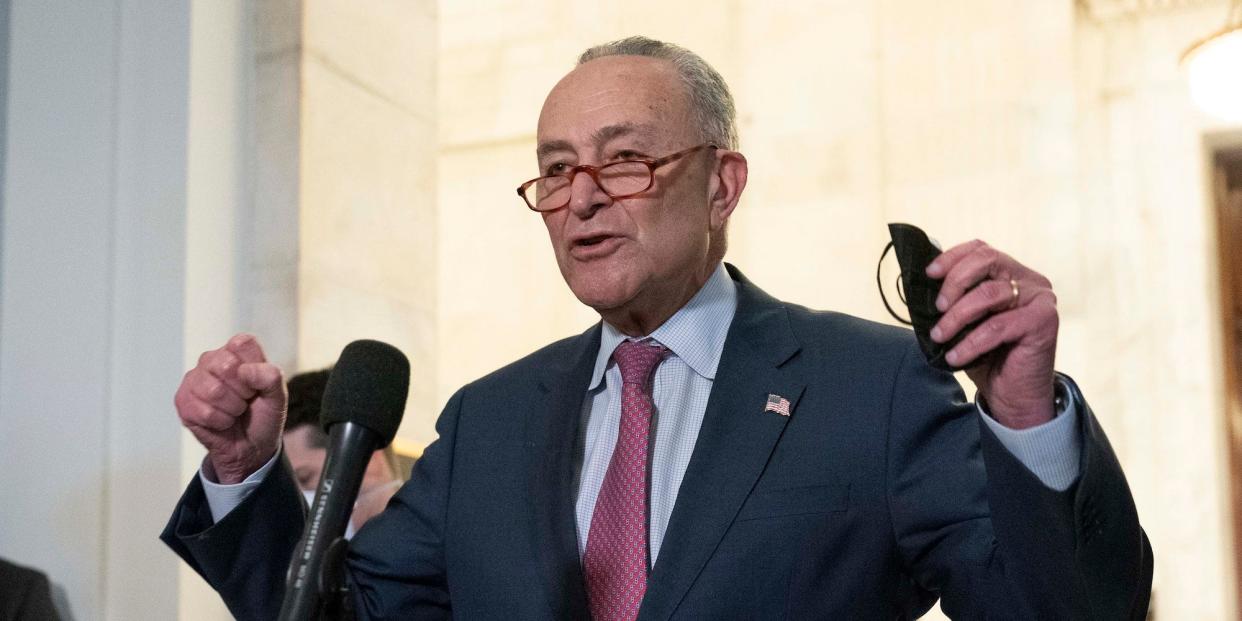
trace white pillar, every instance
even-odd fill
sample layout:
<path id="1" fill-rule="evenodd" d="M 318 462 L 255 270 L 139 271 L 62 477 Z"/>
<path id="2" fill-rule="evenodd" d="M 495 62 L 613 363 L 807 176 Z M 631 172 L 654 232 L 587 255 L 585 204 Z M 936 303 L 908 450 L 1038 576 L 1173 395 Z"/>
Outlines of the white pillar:
<path id="1" fill-rule="evenodd" d="M 217 598 L 156 537 L 203 453 L 178 424 L 171 399 L 184 371 L 204 348 L 215 347 L 234 331 L 269 326 L 274 359 L 291 361 L 296 332 L 294 310 L 254 302 L 261 296 L 295 299 L 296 211 L 282 215 L 255 203 L 254 74 L 256 63 L 253 4 L 244 1 L 16 0 L 0 23 L 7 42 L 0 205 L 0 555 L 47 571 L 73 619 L 228 618 Z M 288 215 L 291 232 L 281 237 L 260 234 Z"/>
<path id="2" fill-rule="evenodd" d="M 45 570 L 65 595 L 73 618 L 171 618 L 177 609 L 176 561 L 156 539 L 165 516 L 154 507 L 170 507 L 180 486 L 180 436 L 169 398 L 181 375 L 185 244 L 185 182 L 189 6 L 184 3 L 143 3 L 121 0 L 86 3 L 60 0 L 10 3 L 8 71 L 0 278 L 0 507 L 0 554 Z"/>

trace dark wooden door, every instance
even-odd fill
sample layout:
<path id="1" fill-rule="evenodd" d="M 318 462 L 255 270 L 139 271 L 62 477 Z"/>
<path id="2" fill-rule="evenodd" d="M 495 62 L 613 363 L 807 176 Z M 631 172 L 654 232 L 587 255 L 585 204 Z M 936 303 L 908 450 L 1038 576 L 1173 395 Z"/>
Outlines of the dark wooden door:
<path id="1" fill-rule="evenodd" d="M 1242 577 L 1242 149 L 1219 151 L 1215 157 L 1214 191 L 1218 214 L 1223 326 L 1227 397 L 1227 431 L 1229 439 L 1229 458 L 1234 536 L 1234 553 L 1237 575 Z M 1238 600 L 1242 603 L 1242 578 L 1236 587 Z"/>

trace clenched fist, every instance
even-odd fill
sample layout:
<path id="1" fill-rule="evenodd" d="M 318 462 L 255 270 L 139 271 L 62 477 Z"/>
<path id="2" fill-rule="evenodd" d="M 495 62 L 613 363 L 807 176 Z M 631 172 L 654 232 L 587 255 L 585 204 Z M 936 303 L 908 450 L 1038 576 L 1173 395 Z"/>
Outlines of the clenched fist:
<path id="1" fill-rule="evenodd" d="M 182 423 L 209 452 L 204 470 L 208 476 L 223 484 L 237 484 L 264 465 L 278 450 L 286 414 L 287 398 L 283 377 L 279 368 L 268 362 L 256 338 L 248 334 L 237 334 L 222 347 L 202 353 L 195 368 L 187 372 L 176 393 L 174 401 Z"/>

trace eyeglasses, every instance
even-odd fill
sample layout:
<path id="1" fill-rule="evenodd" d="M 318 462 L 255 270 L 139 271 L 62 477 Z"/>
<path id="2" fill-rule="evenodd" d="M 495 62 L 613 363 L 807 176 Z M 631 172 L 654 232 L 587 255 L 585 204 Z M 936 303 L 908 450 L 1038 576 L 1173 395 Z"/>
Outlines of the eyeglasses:
<path id="1" fill-rule="evenodd" d="M 557 210 L 569 204 L 572 192 L 573 180 L 579 172 L 587 173 L 601 190 L 614 200 L 624 199 L 643 193 L 652 187 L 656 169 L 702 149 L 718 149 L 717 145 L 706 143 L 657 159 L 639 159 L 619 161 L 600 166 L 580 165 L 569 167 L 562 173 L 543 176 L 528 181 L 517 187 L 517 193 L 532 211 L 545 212 Z"/>

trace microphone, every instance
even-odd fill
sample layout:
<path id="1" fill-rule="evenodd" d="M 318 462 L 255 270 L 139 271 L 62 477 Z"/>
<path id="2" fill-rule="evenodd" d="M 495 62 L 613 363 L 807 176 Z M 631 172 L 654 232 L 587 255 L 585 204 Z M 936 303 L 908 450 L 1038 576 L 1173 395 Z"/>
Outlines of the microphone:
<path id="1" fill-rule="evenodd" d="M 330 600 L 338 586 L 327 583 L 340 578 L 339 568 L 331 566 L 343 557 L 345 542 L 343 538 L 364 473 L 373 452 L 390 444 L 401 421 L 408 392 L 410 372 L 408 359 L 397 349 L 380 341 L 358 340 L 345 346 L 327 381 L 321 407 L 321 424 L 329 435 L 329 445 L 323 470 L 301 539 L 291 561 L 279 619 L 285 621 L 317 619 L 324 604 Z"/>

